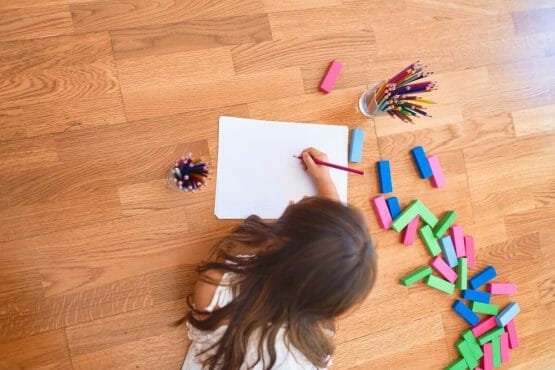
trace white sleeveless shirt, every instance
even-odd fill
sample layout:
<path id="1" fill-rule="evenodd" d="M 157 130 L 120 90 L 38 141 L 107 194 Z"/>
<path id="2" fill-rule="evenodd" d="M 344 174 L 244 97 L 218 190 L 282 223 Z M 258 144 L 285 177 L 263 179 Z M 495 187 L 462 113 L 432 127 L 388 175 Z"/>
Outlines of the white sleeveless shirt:
<path id="1" fill-rule="evenodd" d="M 187 323 L 188 329 L 188 335 L 192 342 L 189 349 L 181 370 L 203 370 L 202 361 L 215 353 L 215 349 L 199 356 L 205 349 L 210 347 L 220 339 L 227 328 L 227 325 L 223 325 L 212 331 L 202 331 Z M 303 370 L 307 369 L 326 370 L 327 368 L 319 368 L 315 366 L 298 350 L 291 344 L 289 344 L 285 336 L 285 329 L 281 328 L 278 332 L 275 340 L 276 358 L 276 362 L 272 369 L 281 370 Z M 225 272 L 220 283 L 224 285 L 218 285 L 210 303 L 204 310 L 211 312 L 217 307 L 222 307 L 230 303 L 233 298 L 233 294 L 232 287 L 228 285 L 235 274 L 232 272 Z M 258 356 L 257 346 L 259 337 L 255 332 L 249 339 L 249 343 L 244 362 L 240 369 L 245 370 L 251 365 L 255 363 Z M 269 363 L 270 355 L 265 350 L 263 358 L 264 361 L 260 360 L 253 369 L 258 370 L 264 369 L 263 362 Z M 327 359 L 327 366 L 331 366 L 332 363 L 330 355 Z"/>

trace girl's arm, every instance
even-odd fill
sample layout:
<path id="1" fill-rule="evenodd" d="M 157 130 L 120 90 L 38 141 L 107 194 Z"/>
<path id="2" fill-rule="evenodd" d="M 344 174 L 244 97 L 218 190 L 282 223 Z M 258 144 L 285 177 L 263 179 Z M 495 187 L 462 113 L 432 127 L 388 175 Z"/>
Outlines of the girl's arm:
<path id="1" fill-rule="evenodd" d="M 329 168 L 325 166 L 321 166 L 315 163 L 313 157 L 323 161 L 328 161 L 327 155 L 324 153 L 314 148 L 308 148 L 302 151 L 302 158 L 306 169 L 314 181 L 317 188 L 318 195 L 334 200 L 339 201 L 339 196 L 336 188 L 329 174 Z"/>

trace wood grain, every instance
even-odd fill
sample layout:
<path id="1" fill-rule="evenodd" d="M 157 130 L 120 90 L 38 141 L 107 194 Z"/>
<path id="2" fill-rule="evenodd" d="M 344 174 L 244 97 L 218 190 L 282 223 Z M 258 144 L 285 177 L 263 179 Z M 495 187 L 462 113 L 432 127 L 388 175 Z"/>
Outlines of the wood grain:
<path id="1" fill-rule="evenodd" d="M 19 9 L 0 9 L 0 41 L 20 40 L 44 37 L 68 34 L 73 33 L 73 25 L 68 5 L 59 5 L 61 6 L 43 7 L 34 7 L 23 10 Z"/>

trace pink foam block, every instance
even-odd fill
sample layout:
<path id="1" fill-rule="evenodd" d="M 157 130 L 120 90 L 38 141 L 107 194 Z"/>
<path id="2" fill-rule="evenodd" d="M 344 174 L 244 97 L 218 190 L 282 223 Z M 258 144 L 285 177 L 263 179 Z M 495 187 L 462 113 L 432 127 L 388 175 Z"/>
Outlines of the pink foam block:
<path id="1" fill-rule="evenodd" d="M 512 350 L 519 347 L 519 341 L 517 333 L 515 324 L 514 319 L 510 321 L 509 322 L 505 327 L 508 335 L 509 342 L 509 346 Z"/>
<path id="2" fill-rule="evenodd" d="M 402 241 L 404 245 L 412 245 L 414 242 L 416 237 L 418 225 L 419 223 L 419 216 L 416 216 L 407 226 L 404 230 L 403 232 Z"/>
<path id="3" fill-rule="evenodd" d="M 485 319 L 481 321 L 475 326 L 471 329 L 472 332 L 475 337 L 478 337 L 485 333 L 491 329 L 497 326 L 496 317 L 494 316 L 489 316 L 491 317 Z"/>
<path id="4" fill-rule="evenodd" d="M 451 227 L 451 234 L 453 241 L 455 245 L 455 249 L 457 257 L 465 257 L 466 255 L 463 231 L 461 226 L 456 225 Z"/>
<path id="5" fill-rule="evenodd" d="M 343 64 L 337 60 L 333 60 L 330 65 L 320 85 L 320 90 L 324 92 L 329 93 L 332 89 L 339 74 L 343 66 Z"/>
<path id="6" fill-rule="evenodd" d="M 471 268 L 475 267 L 476 263 L 475 251 L 474 246 L 474 238 L 471 236 L 465 236 L 464 239 L 465 249 L 467 260 L 467 264 L 468 268 Z"/>
<path id="7" fill-rule="evenodd" d="M 432 174 L 433 174 L 431 178 L 432 184 L 434 187 L 438 188 L 444 185 L 445 181 L 441 167 L 439 163 L 439 159 L 435 156 L 430 156 L 429 158 L 428 156 L 428 161 L 432 170 Z"/>
<path id="8" fill-rule="evenodd" d="M 504 332 L 500 337 L 501 347 L 501 362 L 506 364 L 509 360 L 509 342 L 508 333 Z"/>
<path id="9" fill-rule="evenodd" d="M 493 343 L 489 342 L 483 345 L 483 351 L 484 355 L 482 359 L 482 368 L 485 370 L 491 370 L 493 369 L 492 348 L 492 344 Z"/>
<path id="10" fill-rule="evenodd" d="M 515 294 L 517 289 L 516 284 L 510 283 L 489 283 L 488 285 L 488 289 L 491 294 L 495 294 L 499 295 L 504 294 Z"/>
<path id="11" fill-rule="evenodd" d="M 484 370 L 480 367 L 477 367 L 473 370 Z"/>
<path id="12" fill-rule="evenodd" d="M 392 223 L 392 219 L 384 197 L 379 195 L 371 200 L 372 205 L 376 213 L 380 226 L 384 229 L 389 229 Z"/>
<path id="13" fill-rule="evenodd" d="M 457 275 L 441 257 L 442 256 L 436 256 L 436 257 L 432 259 L 430 265 L 436 269 L 444 278 L 452 283 L 456 281 L 457 277 Z"/>

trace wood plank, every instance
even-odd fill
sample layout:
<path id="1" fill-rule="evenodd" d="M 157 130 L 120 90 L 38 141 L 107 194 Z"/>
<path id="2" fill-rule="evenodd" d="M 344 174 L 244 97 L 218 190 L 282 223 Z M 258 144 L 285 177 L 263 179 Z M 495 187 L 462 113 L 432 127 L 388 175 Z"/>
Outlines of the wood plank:
<path id="1" fill-rule="evenodd" d="M 42 278 L 40 274 L 37 270 L 31 270 L 27 269 L 19 272 L 9 272 L 5 270 L 0 272 L 0 280 L 2 284 L 0 287 L 0 300 L 5 304 L 18 299 L 38 300 L 44 298 L 42 283 Z"/>
<path id="2" fill-rule="evenodd" d="M 111 284 L 73 294 L 49 297 L 43 300 L 22 300 L 6 304 L 6 309 L 0 315 L 0 342 L 4 342 L 54 330 L 77 324 L 132 311 L 153 305 L 147 277 L 137 277 L 139 278 L 123 279 Z M 94 271 L 91 271 L 91 276 L 94 276 Z M 67 275 L 73 279 L 72 275 Z"/>
<path id="3" fill-rule="evenodd" d="M 4 111 L 0 111 L 0 120 L 2 120 L 2 124 L 0 127 L 0 142 L 5 141 L 19 139 L 26 137 L 25 125 L 23 121 L 16 120 L 16 121 L 9 119 L 9 115 L 6 115 Z"/>
<path id="4" fill-rule="evenodd" d="M 60 6 L 42 7 L 36 7 L 24 9 L 0 9 L 0 42 L 7 41 L 47 37 L 66 34 L 73 33 L 73 25 L 68 5 L 58 5 Z"/>
<path id="5" fill-rule="evenodd" d="M 73 358 L 118 346 L 135 341 L 156 336 L 168 332 L 179 331 L 184 341 L 186 337 L 185 326 L 175 327 L 171 325 L 185 314 L 187 307 L 184 300 L 178 300 L 155 306 L 97 320 L 69 327 L 66 331 L 70 352 Z M 183 355 L 184 349 L 178 352 Z M 145 322 L 150 323 L 145 326 Z"/>
<path id="6" fill-rule="evenodd" d="M 60 164 L 57 151 L 55 147 L 55 142 L 52 137 L 48 137 L 37 139 L 24 139 L 5 142 L 0 146 L 0 170 L 10 173 L 6 171 L 12 171 L 19 172 L 51 167 Z M 2 177 L 0 182 L 4 183 L 6 178 Z"/>
<path id="7" fill-rule="evenodd" d="M 533 9 L 526 11 L 516 12 L 512 13 L 513 20 L 517 34 L 525 34 L 523 35 L 538 33 L 546 33 L 553 32 L 553 20 L 555 16 L 555 8 L 544 8 L 542 9 Z"/>
<path id="8" fill-rule="evenodd" d="M 255 14 L 255 15 L 196 20 L 165 25 L 127 29 L 112 31 L 111 35 L 115 58 L 120 59 L 150 55 L 170 54 L 178 52 L 216 48 L 247 43 L 267 41 L 273 39 L 267 14 Z"/>
<path id="9" fill-rule="evenodd" d="M 511 113 L 514 123 L 516 136 L 523 136 L 540 133 L 546 131 L 550 131 L 555 130 L 555 124 L 552 118 L 555 114 L 555 105 L 549 105 L 540 107 L 515 111 Z"/>
<path id="10" fill-rule="evenodd" d="M 266 0 L 261 0 L 263 5 L 264 12 L 272 12 L 285 11 L 306 9 L 323 7 L 338 6 L 342 4 L 342 0 L 284 0 L 280 1 Z"/>
<path id="11" fill-rule="evenodd" d="M 115 1 L 101 1 L 72 4 L 70 8 L 75 30 L 79 32 L 87 32 L 103 30 L 113 30 L 174 23 L 192 19 L 206 19 L 256 14 L 263 12 L 261 3 L 257 0 L 234 1 L 222 2 L 210 0 L 193 1 L 189 0 L 162 0 L 158 1 L 144 0 L 119 0 Z"/>
<path id="12" fill-rule="evenodd" d="M 23 369 L 27 368 L 40 369 L 73 369 L 66 342 L 66 338 L 64 330 L 56 330 L 45 333 L 17 340 L 7 343 L 0 343 L 0 353 L 2 353 L 2 358 L 0 361 L 0 367 L 7 369 Z"/>

